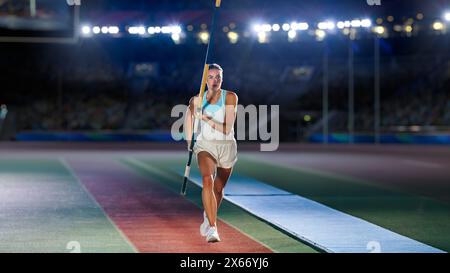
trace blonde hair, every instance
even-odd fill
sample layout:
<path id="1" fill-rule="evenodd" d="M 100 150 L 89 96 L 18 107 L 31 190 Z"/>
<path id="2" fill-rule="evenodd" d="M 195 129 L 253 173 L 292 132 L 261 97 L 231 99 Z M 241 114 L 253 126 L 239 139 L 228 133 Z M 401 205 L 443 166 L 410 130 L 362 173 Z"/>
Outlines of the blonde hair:
<path id="1" fill-rule="evenodd" d="M 209 64 L 208 67 L 209 70 L 216 69 L 222 72 L 223 72 L 223 70 L 221 66 L 215 63 L 211 64 Z"/>

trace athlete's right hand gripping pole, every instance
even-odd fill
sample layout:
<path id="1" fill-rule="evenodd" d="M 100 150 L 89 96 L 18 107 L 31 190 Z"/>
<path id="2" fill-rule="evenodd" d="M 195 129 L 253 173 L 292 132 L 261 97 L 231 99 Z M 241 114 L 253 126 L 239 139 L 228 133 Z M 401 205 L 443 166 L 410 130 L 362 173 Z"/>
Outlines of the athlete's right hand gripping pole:
<path id="1" fill-rule="evenodd" d="M 185 168 L 184 178 L 181 190 L 181 194 L 184 195 L 186 194 L 187 184 L 188 178 L 189 180 L 190 169 L 193 153 L 193 148 L 195 144 L 195 139 L 197 130 L 200 125 L 200 120 L 195 117 L 197 116 L 201 117 L 204 91 L 205 91 L 209 64 L 208 65 L 209 58 L 209 54 L 210 50 L 213 46 L 213 42 L 215 23 L 216 14 L 221 4 L 221 0 L 215 0 L 215 5 L 211 25 L 211 33 L 210 38 L 208 42 L 203 72 L 201 85 L 198 100 L 200 103 L 197 104 L 194 110 L 197 113 L 194 116 L 194 127 L 192 131 L 191 141 L 189 147 L 189 154 L 188 161 Z"/>

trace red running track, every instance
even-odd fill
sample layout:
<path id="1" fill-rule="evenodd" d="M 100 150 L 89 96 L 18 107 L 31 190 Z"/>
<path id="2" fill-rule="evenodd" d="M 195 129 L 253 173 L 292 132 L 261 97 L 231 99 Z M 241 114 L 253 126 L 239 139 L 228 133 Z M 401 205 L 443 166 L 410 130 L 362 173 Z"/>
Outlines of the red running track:
<path id="1" fill-rule="evenodd" d="M 218 225 L 219 231 L 222 241 L 218 243 L 207 243 L 199 233 L 199 226 L 203 219 L 201 209 L 179 195 L 154 182 L 141 177 L 114 160 L 77 159 L 73 158 L 67 161 L 83 184 L 94 197 L 110 218 L 136 248 L 140 252 L 187 253 L 267 253 L 271 250 L 223 222 L 219 220 Z"/>

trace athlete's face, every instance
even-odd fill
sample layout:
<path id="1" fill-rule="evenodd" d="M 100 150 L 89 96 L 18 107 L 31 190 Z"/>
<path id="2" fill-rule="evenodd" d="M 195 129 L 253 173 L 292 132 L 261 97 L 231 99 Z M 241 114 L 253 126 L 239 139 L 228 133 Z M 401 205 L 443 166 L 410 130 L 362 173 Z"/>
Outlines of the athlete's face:
<path id="1" fill-rule="evenodd" d="M 222 85 L 223 75 L 222 71 L 221 71 L 217 69 L 212 69 L 208 71 L 208 73 L 207 82 L 208 90 L 212 90 L 216 91 L 220 90 Z"/>

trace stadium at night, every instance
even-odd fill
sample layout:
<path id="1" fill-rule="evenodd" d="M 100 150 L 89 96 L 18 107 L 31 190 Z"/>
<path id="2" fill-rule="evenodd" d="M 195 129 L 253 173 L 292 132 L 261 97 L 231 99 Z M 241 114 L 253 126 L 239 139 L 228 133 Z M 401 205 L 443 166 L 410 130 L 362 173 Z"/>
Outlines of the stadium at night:
<path id="1" fill-rule="evenodd" d="M 233 253 L 260 253 L 270 264 L 270 253 L 443 253 L 450 249 L 450 1 L 388 0 L 299 1 L 203 0 L 192 1 L 46 0 L 0 0 L 0 252 L 60 252 Z"/>

